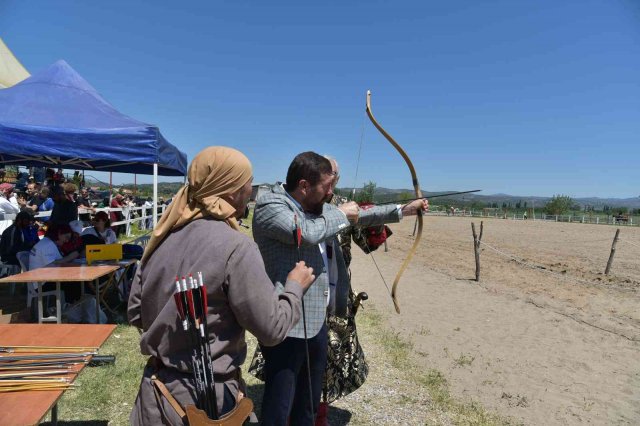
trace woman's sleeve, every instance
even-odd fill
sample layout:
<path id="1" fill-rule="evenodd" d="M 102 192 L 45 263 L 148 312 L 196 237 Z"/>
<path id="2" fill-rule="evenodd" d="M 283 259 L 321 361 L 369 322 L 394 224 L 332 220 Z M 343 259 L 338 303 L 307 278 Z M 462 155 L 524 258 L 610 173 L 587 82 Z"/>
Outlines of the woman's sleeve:
<path id="1" fill-rule="evenodd" d="M 274 286 L 265 271 L 263 261 L 256 245 L 247 238 L 232 254 L 228 260 L 225 280 L 228 287 L 228 297 L 230 306 L 240 325 L 254 335 L 263 344 L 267 346 L 273 346 L 283 341 L 291 329 L 299 320 L 301 313 L 301 299 L 303 295 L 303 289 L 296 281 L 287 281 L 282 293 L 278 294 Z"/>

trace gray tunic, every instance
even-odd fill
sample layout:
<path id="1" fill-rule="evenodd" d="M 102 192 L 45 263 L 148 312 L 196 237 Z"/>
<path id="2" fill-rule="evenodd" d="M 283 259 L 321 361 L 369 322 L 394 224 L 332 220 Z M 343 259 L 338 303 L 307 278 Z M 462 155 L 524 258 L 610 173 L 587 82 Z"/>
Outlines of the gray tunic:
<path id="1" fill-rule="evenodd" d="M 199 219 L 168 235 L 142 268 L 138 269 L 130 293 L 128 315 L 130 323 L 142 329 L 140 345 L 142 354 L 155 356 L 165 366 L 156 371 L 150 365 L 145 369 L 138 396 L 130 419 L 132 424 L 165 424 L 161 411 L 174 424 L 182 424 L 173 409 L 164 401 L 158 405 L 149 376 L 155 373 L 183 406 L 194 403 L 194 393 L 190 370 L 191 349 L 188 338 L 182 328 L 174 301 L 175 277 L 202 272 L 208 295 L 208 319 L 210 347 L 215 374 L 224 379 L 217 379 L 216 388 L 219 410 L 222 406 L 224 385 L 235 395 L 244 385 L 239 377 L 240 368 L 246 357 L 245 329 L 256 336 L 261 343 L 270 346 L 280 343 L 300 318 L 303 292 L 299 284 L 292 281 L 285 283 L 283 294 L 278 294 L 265 271 L 263 262 L 257 247 L 249 237 L 232 229 L 223 222 L 207 219 Z"/>

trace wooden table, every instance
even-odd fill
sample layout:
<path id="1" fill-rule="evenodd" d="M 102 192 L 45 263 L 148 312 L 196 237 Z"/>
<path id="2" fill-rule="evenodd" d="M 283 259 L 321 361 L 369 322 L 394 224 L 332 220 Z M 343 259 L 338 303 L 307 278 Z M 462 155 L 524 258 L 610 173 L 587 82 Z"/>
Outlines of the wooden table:
<path id="1" fill-rule="evenodd" d="M 0 325 L 0 345 L 43 345 L 50 346 L 59 345 L 70 346 L 101 347 L 115 329 L 116 325 L 68 324 L 53 325 L 33 324 L 10 324 L 8 325 Z M 56 404 L 63 393 L 63 389 L 53 391 L 29 391 L 5 393 L 0 394 L 0 424 L 4 426 L 32 425 L 39 424 L 50 409 L 52 411 L 52 421 L 55 425 L 57 414 Z M 74 379 L 85 365 L 77 365 Z"/>
<path id="2" fill-rule="evenodd" d="M 91 266 L 70 263 L 68 264 L 59 264 L 51 265 L 0 279 L 0 283 L 29 283 L 36 282 L 38 285 L 38 323 L 51 322 L 61 323 L 62 308 L 61 305 L 61 282 L 94 282 L 95 288 L 98 289 L 98 280 L 103 277 L 113 273 L 121 268 L 119 264 Z M 47 282 L 56 282 L 56 288 L 55 292 L 56 298 L 56 317 L 43 317 L 42 284 Z M 100 297 L 97 293 L 96 308 L 96 318 L 99 318 Z"/>

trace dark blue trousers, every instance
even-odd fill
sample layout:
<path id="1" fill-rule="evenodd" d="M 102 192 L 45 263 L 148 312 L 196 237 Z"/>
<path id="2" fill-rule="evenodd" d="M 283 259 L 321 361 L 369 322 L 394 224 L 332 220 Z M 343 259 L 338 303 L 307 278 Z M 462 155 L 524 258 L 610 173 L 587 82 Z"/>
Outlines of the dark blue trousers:
<path id="1" fill-rule="evenodd" d="M 314 425 L 315 421 L 312 413 L 316 413 L 320 402 L 323 381 L 327 358 L 328 333 L 326 323 L 317 335 L 308 340 L 311 376 L 313 406 L 312 410 L 308 379 L 304 339 L 288 337 L 281 344 L 271 347 L 260 346 L 265 360 L 265 387 L 262 405 L 262 425 L 285 426 L 290 417 L 290 425 L 301 426 Z"/>

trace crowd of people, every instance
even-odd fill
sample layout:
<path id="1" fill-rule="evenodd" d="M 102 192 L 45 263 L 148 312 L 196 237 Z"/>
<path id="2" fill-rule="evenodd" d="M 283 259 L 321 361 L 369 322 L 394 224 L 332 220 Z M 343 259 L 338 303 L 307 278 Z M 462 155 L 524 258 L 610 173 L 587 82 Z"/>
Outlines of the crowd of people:
<path id="1" fill-rule="evenodd" d="M 15 216 L 14 220 L 0 218 L 0 259 L 3 264 L 19 267 L 26 266 L 30 271 L 54 263 L 68 263 L 79 257 L 84 257 L 85 246 L 89 244 L 115 244 L 125 229 L 124 224 L 112 225 L 125 218 L 122 211 L 96 211 L 106 206 L 121 209 L 137 206 L 143 201 L 121 194 L 117 194 L 111 198 L 101 199 L 100 195 L 84 185 L 82 177 L 78 171 L 69 179 L 62 174 L 62 170 L 42 173 L 44 181 L 38 182 L 33 174 L 19 173 L 16 179 L 11 180 L 16 183 L 2 182 L 7 179 L 4 170 L 0 170 L 0 214 Z M 95 300 L 82 300 L 79 286 L 75 284 L 63 285 L 64 300 L 69 307 L 78 311 L 76 316 L 71 309 L 64 314 L 70 322 L 105 322 L 107 317 L 96 318 L 89 313 L 95 312 Z M 21 263 L 17 255 L 21 252 L 29 252 L 28 266 Z M 151 215 L 153 204 L 148 198 L 146 215 Z M 86 305 L 78 309 L 78 303 Z"/>

